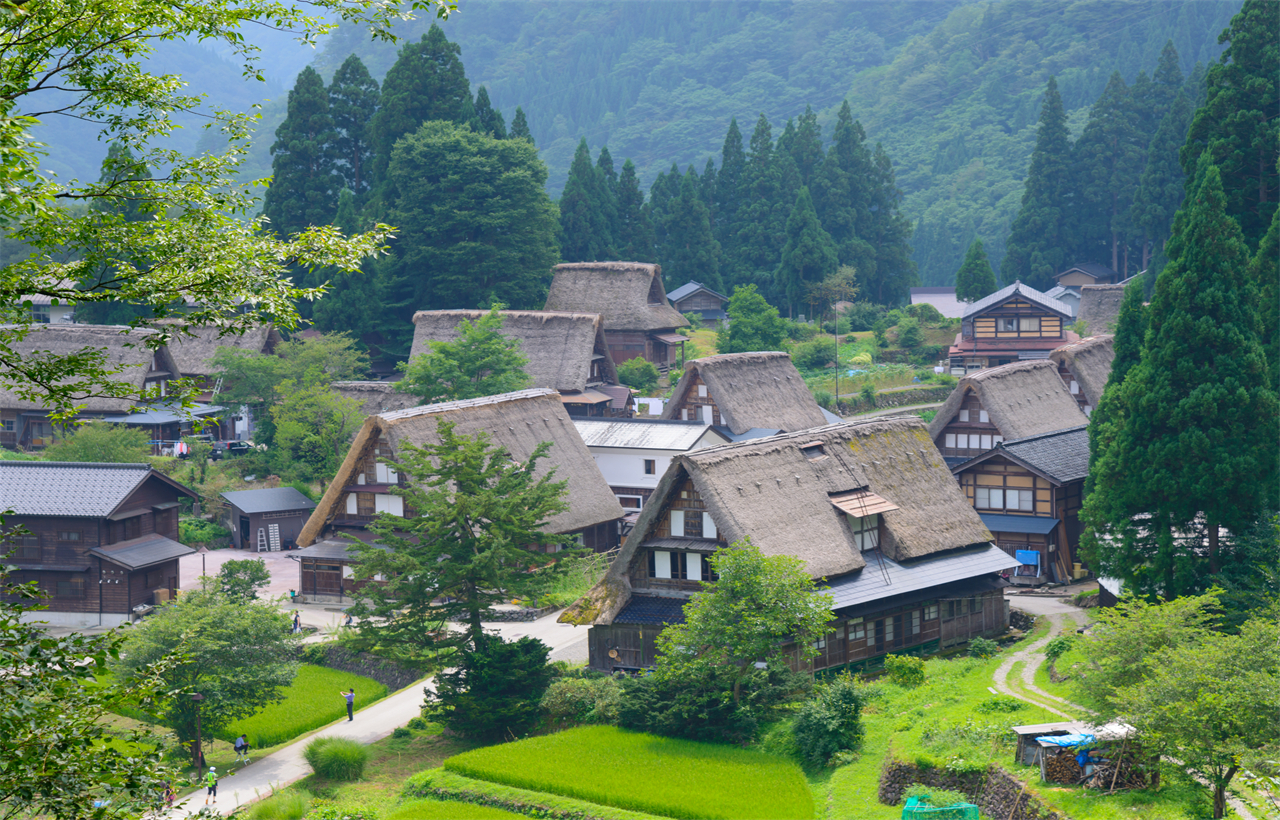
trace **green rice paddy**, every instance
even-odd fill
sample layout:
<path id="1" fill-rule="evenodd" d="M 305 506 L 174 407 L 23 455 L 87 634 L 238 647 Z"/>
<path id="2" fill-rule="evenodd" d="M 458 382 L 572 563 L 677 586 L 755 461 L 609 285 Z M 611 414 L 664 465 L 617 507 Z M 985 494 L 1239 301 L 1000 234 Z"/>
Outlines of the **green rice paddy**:
<path id="1" fill-rule="evenodd" d="M 509 820 L 516 818 L 524 820 L 525 816 L 496 808 L 462 802 L 427 800 L 416 800 L 401 805 L 393 812 L 387 816 L 385 820 Z"/>

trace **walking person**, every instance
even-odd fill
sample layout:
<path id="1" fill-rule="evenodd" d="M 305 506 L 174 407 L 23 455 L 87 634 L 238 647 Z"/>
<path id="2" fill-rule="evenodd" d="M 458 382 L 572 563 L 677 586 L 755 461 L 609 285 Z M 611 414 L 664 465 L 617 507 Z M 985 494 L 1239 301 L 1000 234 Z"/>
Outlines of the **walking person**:
<path id="1" fill-rule="evenodd" d="M 205 781 L 207 788 L 207 792 L 205 805 L 209 805 L 210 796 L 216 805 L 217 797 L 217 789 L 218 779 L 216 773 L 216 768 L 211 766 L 205 776 Z"/>
<path id="2" fill-rule="evenodd" d="M 295 609 L 293 620 L 293 633 L 297 634 L 301 633 L 302 629 L 301 630 L 300 616 L 299 612 Z"/>
<path id="3" fill-rule="evenodd" d="M 249 749 L 249 745 L 246 734 L 242 734 L 235 741 L 233 745 L 237 756 L 237 760 L 246 764 L 250 761 L 248 755 Z"/>
<path id="4" fill-rule="evenodd" d="M 349 691 L 344 693 L 340 691 L 340 695 L 345 699 L 348 715 L 348 720 L 349 722 L 353 721 L 354 695 L 354 688 L 350 688 Z"/>
<path id="5" fill-rule="evenodd" d="M 163 799 L 167 809 L 172 809 L 176 798 L 176 793 L 172 785 L 169 781 L 164 781 L 163 788 Z"/>

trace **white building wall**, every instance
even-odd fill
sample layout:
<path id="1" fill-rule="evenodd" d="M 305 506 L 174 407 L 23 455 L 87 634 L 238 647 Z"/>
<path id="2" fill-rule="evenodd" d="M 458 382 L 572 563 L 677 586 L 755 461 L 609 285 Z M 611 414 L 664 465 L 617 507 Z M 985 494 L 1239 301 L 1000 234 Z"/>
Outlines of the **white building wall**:
<path id="1" fill-rule="evenodd" d="M 670 451 L 607 449 L 592 449 L 593 456 L 608 485 L 618 487 L 655 488 L 676 454 Z M 644 473 L 644 462 L 647 458 L 655 461 L 655 471 L 651 476 Z"/>

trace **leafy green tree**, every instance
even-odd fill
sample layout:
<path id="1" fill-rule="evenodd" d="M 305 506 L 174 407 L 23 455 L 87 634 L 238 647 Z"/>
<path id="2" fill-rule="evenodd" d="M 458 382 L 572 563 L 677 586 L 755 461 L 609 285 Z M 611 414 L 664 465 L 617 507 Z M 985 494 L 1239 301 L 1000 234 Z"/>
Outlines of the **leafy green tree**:
<path id="1" fill-rule="evenodd" d="M 509 132 L 508 138 L 513 139 L 523 139 L 533 144 L 534 140 L 530 131 L 525 114 L 521 108 L 517 107 Z"/>
<path id="2" fill-rule="evenodd" d="M 151 438 L 146 428 L 112 424 L 103 422 L 88 422 L 73 428 L 67 437 L 59 439 L 45 449 L 44 455 L 48 460 L 74 462 L 125 463 L 147 463 L 152 454 L 150 442 Z"/>
<path id="3" fill-rule="evenodd" d="M 793 734 L 802 754 L 814 765 L 826 765 L 837 752 L 856 750 L 861 744 L 863 733 L 861 721 L 861 711 L 868 699 L 868 693 L 855 677 L 845 673 L 820 686 L 815 696 L 800 707 L 793 725 Z M 912 659 L 922 664 L 922 659 Z"/>
<path id="4" fill-rule="evenodd" d="M 539 592 L 566 552 L 542 553 L 537 547 L 568 543 L 569 538 L 543 531 L 549 517 L 566 509 L 566 481 L 555 481 L 554 472 L 537 467 L 551 446 L 543 442 L 526 461 L 518 462 L 481 432 L 472 437 L 456 433 L 452 422 L 438 421 L 438 443 L 406 447 L 397 468 L 408 482 L 392 491 L 403 498 L 412 518 L 381 514 L 371 527 L 387 550 L 361 547 L 357 578 L 382 573 L 388 582 L 364 588 L 368 597 L 353 608 L 355 615 L 366 616 L 359 629 L 384 646 L 396 646 L 419 652 L 435 647 L 454 646 L 483 649 L 486 639 L 481 621 L 491 604 Z M 444 623 L 462 619 L 463 631 L 443 630 Z"/>
<path id="5" fill-rule="evenodd" d="M 655 236 L 648 209 L 645 205 L 644 195 L 639 185 L 634 164 L 629 159 L 624 162 L 618 182 L 618 227 L 617 236 L 618 256 L 627 261 L 652 262 L 654 258 Z"/>
<path id="6" fill-rule="evenodd" d="M 327 225 L 332 221 L 342 180 L 337 171 L 334 148 L 337 136 L 329 109 L 329 99 L 322 77 L 308 65 L 300 72 L 288 99 L 288 114 L 278 129 L 271 150 L 273 157 L 273 181 L 264 198 L 263 213 L 280 236 L 292 235 L 310 226 Z"/>
<path id="7" fill-rule="evenodd" d="M 345 188 L 354 195 L 355 202 L 363 203 L 371 185 L 372 141 L 370 127 L 379 102 L 379 87 L 357 55 L 352 53 L 342 64 L 334 74 L 328 89 L 328 103 L 334 131 L 332 149 Z M 341 226 L 352 218 L 334 220 Z"/>
<path id="8" fill-rule="evenodd" d="M 652 363 L 642 357 L 638 356 L 624 362 L 617 367 L 619 381 L 632 389 L 641 396 L 651 396 L 657 388 L 660 374 Z"/>
<path id="9" fill-rule="evenodd" d="M 392 189 L 390 217 L 400 230 L 380 268 L 387 314 L 402 321 L 403 332 L 391 338 L 402 349 L 409 346 L 412 313 L 418 310 L 486 306 L 499 299 L 521 309 L 543 304 L 552 266 L 559 261 L 556 208 L 545 193 L 546 169 L 531 144 L 522 140 L 497 140 L 446 122 L 428 122 L 397 146 L 387 177 Z"/>
<path id="10" fill-rule="evenodd" d="M 173 696 L 160 706 L 159 716 L 183 744 L 194 744 L 197 707 L 204 737 L 213 737 L 231 723 L 283 698 L 299 667 L 293 655 L 299 638 L 291 633 L 289 617 L 271 602 L 228 598 L 219 591 L 217 579 L 204 578 L 200 588 L 187 590 L 175 601 L 164 606 L 130 630 L 112 667 L 123 681 L 145 680 L 153 676 L 160 678 Z M 195 692 L 204 696 L 199 705 L 190 698 Z"/>
<path id="11" fill-rule="evenodd" d="M 456 668 L 442 672 L 436 676 L 434 690 L 428 688 L 426 709 L 451 730 L 466 737 L 490 741 L 527 735 L 542 719 L 540 700 L 556 674 L 556 669 L 548 664 L 549 647 L 537 638 L 524 637 L 510 643 L 495 635 L 486 635 L 475 650 L 462 653 L 460 662 Z"/>
<path id="12" fill-rule="evenodd" d="M 836 271 L 838 259 L 834 244 L 818 220 L 808 187 L 801 187 L 786 224 L 786 241 L 780 261 L 775 272 L 776 287 L 786 300 L 791 316 L 797 303 L 802 304 L 808 287 L 821 281 Z"/>
<path id="13" fill-rule="evenodd" d="M 263 559 L 227 560 L 219 567 L 218 580 L 221 593 L 229 599 L 246 601 L 258 599 L 258 591 L 265 589 L 271 583 L 271 576 Z"/>
<path id="14" fill-rule="evenodd" d="M 1222 568 L 1224 547 L 1220 540 L 1221 526 L 1236 534 L 1248 528 L 1274 499 L 1277 477 L 1276 452 L 1255 443 L 1277 439 L 1277 401 L 1261 342 L 1256 287 L 1247 273 L 1250 256 L 1236 221 L 1229 216 L 1218 170 L 1204 153 L 1186 203 L 1176 216 L 1169 245 L 1170 261 L 1157 282 L 1140 362 L 1126 374 L 1119 398 L 1123 420 L 1091 476 L 1094 490 L 1085 501 L 1086 547 L 1098 555 L 1098 572 L 1121 578 L 1136 594 L 1172 597 L 1203 588 Z M 1186 534 L 1204 530 L 1206 544 Z"/>
<path id="15" fill-rule="evenodd" d="M 925 340 L 918 320 L 912 317 L 905 317 L 898 322 L 898 346 L 908 349 L 913 349 L 921 346 Z"/>
<path id="16" fill-rule="evenodd" d="M 786 320 L 781 318 L 777 309 L 772 306 L 758 293 L 755 285 L 736 286 L 726 309 L 728 319 L 717 331 L 717 352 L 722 353 L 761 351 L 777 351 L 783 349 L 783 341 L 786 336 Z"/>
<path id="17" fill-rule="evenodd" d="M 973 303 L 997 291 L 995 275 L 980 238 L 975 238 L 968 249 L 963 263 L 955 278 L 957 300 Z"/>
<path id="18" fill-rule="evenodd" d="M 362 405 L 358 400 L 341 396 L 323 383 L 303 383 L 286 380 L 277 387 L 278 400 L 270 409 L 274 430 L 273 440 L 276 447 L 288 456 L 291 462 L 304 468 L 306 477 L 327 480 L 335 475 L 346 454 L 352 439 L 366 417 Z"/>
<path id="19" fill-rule="evenodd" d="M 797 653 L 802 663 L 817 653 L 812 645 L 828 631 L 828 625 L 833 619 L 831 596 L 816 591 L 802 561 L 790 556 L 765 556 L 747 539 L 712 554 L 708 560 L 718 580 L 692 597 L 684 607 L 684 623 L 669 623 L 658 636 L 655 677 L 677 680 L 702 674 L 709 668 L 730 670 L 731 690 L 735 704 L 740 701 L 742 680 L 754 670 L 756 661 L 772 666 L 784 666 L 789 652 Z"/>
<path id="20" fill-rule="evenodd" d="M 397 390 L 417 396 L 422 404 L 427 404 L 495 395 L 525 388 L 531 383 L 524 369 L 528 362 L 517 339 L 502 335 L 503 317 L 495 308 L 474 322 L 465 319 L 457 326 L 458 336 L 452 342 L 433 341 L 429 343 L 429 352 L 420 354 L 399 368 L 406 374 L 397 384 Z"/>
<path id="21" fill-rule="evenodd" d="M 1020 279 L 1035 288 L 1046 290 L 1053 284 L 1053 275 L 1068 264 L 1077 240 L 1073 214 L 1072 152 L 1062 101 L 1055 78 L 1051 77 L 1043 101 L 1036 144 L 1027 174 L 1020 210 L 1012 225 L 1001 267 L 1001 279 L 1008 284 Z"/>
<path id="22" fill-rule="evenodd" d="M 475 113 L 474 124 L 479 132 L 498 139 L 506 139 L 508 134 L 505 122 L 500 111 L 492 107 L 487 90 L 483 85 L 477 91 L 474 105 Z"/>
<path id="23" fill-rule="evenodd" d="M 559 203 L 561 256 L 566 262 L 605 261 L 614 257 L 613 242 L 608 217 L 607 201 L 608 197 L 601 174 L 593 164 L 585 138 L 583 138 L 576 149 L 565 188 Z"/>
<path id="24" fill-rule="evenodd" d="M 691 166 L 689 172 L 680 179 L 680 195 L 671 201 L 663 230 L 664 241 L 659 251 L 658 261 L 662 264 L 664 277 L 668 288 L 674 288 L 691 281 L 697 281 L 715 290 L 723 290 L 719 267 L 720 247 L 712 235 L 709 210 L 700 197 L 698 190 L 698 178 Z"/>
<path id="25" fill-rule="evenodd" d="M 311 319 L 314 329 L 330 334 L 346 334 L 366 344 L 376 340 L 383 318 L 380 294 L 376 277 L 376 261 L 366 260 L 359 271 L 349 272 L 334 268 L 326 268 L 315 274 L 317 280 L 325 279 L 331 294 L 313 305 Z M 339 194 L 334 224 L 345 232 L 355 231 L 364 223 L 356 195 L 345 187 Z M 367 194 L 369 186 L 366 178 L 364 185 Z"/>
<path id="26" fill-rule="evenodd" d="M 1181 156 L 1182 169 L 1190 179 L 1196 171 L 1202 152 L 1206 150 L 1221 173 L 1227 213 L 1239 223 L 1245 242 L 1252 251 L 1267 231 L 1280 196 L 1280 178 L 1275 160 L 1280 147 L 1280 43 L 1275 36 L 1278 6 L 1268 0 L 1247 0 L 1217 41 L 1228 44 L 1217 62 L 1208 67 L 1206 100 L 1194 115 Z"/>
<path id="27" fill-rule="evenodd" d="M 1128 224 L 1129 212 L 1144 164 L 1146 144 L 1139 127 L 1139 112 L 1121 74 L 1117 70 L 1112 75 L 1101 96 L 1092 107 L 1084 131 L 1074 147 L 1077 177 L 1081 182 L 1078 198 L 1080 204 L 1078 257 L 1083 260 L 1109 262 L 1111 269 L 1124 272 L 1127 253 L 1122 257 L 1121 249 Z"/>
<path id="28" fill-rule="evenodd" d="M 857 282 L 856 270 L 849 266 L 842 265 L 818 282 L 809 285 L 806 289 L 805 301 L 810 307 L 812 315 L 816 318 L 826 318 L 840 301 L 852 301 L 859 293 Z M 836 317 L 838 322 L 840 317 Z"/>

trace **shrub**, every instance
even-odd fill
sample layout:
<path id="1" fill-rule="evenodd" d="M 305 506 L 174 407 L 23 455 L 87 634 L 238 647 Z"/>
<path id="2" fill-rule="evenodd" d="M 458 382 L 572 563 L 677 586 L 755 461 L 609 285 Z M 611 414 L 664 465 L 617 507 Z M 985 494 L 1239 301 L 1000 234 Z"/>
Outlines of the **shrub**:
<path id="1" fill-rule="evenodd" d="M 549 648 L 539 640 L 527 636 L 511 643 L 494 636 L 488 638 L 474 651 L 463 653 L 462 661 L 456 669 L 440 673 L 436 679 L 436 692 L 428 695 L 430 707 L 448 728 L 459 734 L 480 739 L 492 739 L 528 733 L 537 723 L 541 715 L 539 704 L 556 672 L 547 663 Z"/>
<path id="2" fill-rule="evenodd" d="M 898 343 L 900 347 L 907 348 L 916 348 L 921 346 L 925 340 L 918 321 L 913 318 L 908 317 L 901 320 L 898 326 Z"/>
<path id="3" fill-rule="evenodd" d="M 422 731 L 428 729 L 428 721 L 421 717 L 413 717 L 408 723 L 408 728 L 412 730 Z"/>
<path id="4" fill-rule="evenodd" d="M 885 656 L 884 665 L 886 672 L 892 681 L 904 687 L 913 687 L 923 684 L 925 680 L 925 663 L 922 658 L 904 655 L 891 655 Z"/>
<path id="5" fill-rule="evenodd" d="M 683 314 L 688 321 L 690 330 L 695 331 L 703 327 L 703 317 L 701 313 L 692 311 Z"/>
<path id="6" fill-rule="evenodd" d="M 229 542 L 232 535 L 231 531 L 214 522 L 197 519 L 184 519 L 179 522 L 179 537 L 181 542 L 188 545 L 196 544 L 225 546 Z"/>
<path id="7" fill-rule="evenodd" d="M 1054 663 L 1066 652 L 1071 649 L 1074 643 L 1074 637 L 1070 635 L 1060 634 L 1051 639 L 1046 645 L 1044 650 L 1046 657 L 1050 663 Z"/>
<path id="8" fill-rule="evenodd" d="M 877 392 L 875 386 L 870 382 L 865 382 L 862 386 L 859 392 L 861 399 L 871 407 L 875 408 L 876 404 Z"/>
<path id="9" fill-rule="evenodd" d="M 818 334 L 818 328 L 814 325 L 788 320 L 786 324 L 786 334 L 789 339 L 796 342 L 804 342 L 812 339 Z"/>
<path id="10" fill-rule="evenodd" d="M 919 784 L 915 784 L 906 789 L 903 794 L 903 802 L 913 797 L 920 799 L 926 806 L 936 809 L 941 809 L 963 804 L 968 806 L 968 799 L 966 795 L 960 792 Z M 942 812 L 930 812 L 927 816 L 933 820 L 949 820 L 950 813 Z M 961 813 L 956 813 L 955 817 L 961 817 Z"/>
<path id="11" fill-rule="evenodd" d="M 953 387 L 958 383 L 958 378 L 948 373 L 944 373 L 942 374 L 935 374 L 934 381 L 937 384 L 942 386 Z"/>
<path id="12" fill-rule="evenodd" d="M 847 318 L 841 316 L 835 321 L 826 321 L 822 323 L 822 331 L 827 334 L 845 335 L 851 333 L 851 325 Z"/>
<path id="13" fill-rule="evenodd" d="M 337 781 L 351 781 L 360 779 L 369 758 L 369 750 L 363 745 L 351 739 L 332 737 L 321 737 L 310 741 L 304 749 L 304 758 L 317 775 L 325 779 Z"/>
<path id="14" fill-rule="evenodd" d="M 829 410 L 835 410 L 835 395 L 829 391 L 819 389 L 812 392 L 815 400 L 818 405 Z"/>
<path id="15" fill-rule="evenodd" d="M 865 698 L 857 681 L 850 675 L 841 675 L 820 687 L 815 697 L 802 705 L 793 723 L 793 731 L 799 751 L 806 760 L 817 765 L 827 764 L 838 752 L 855 750 L 861 743 L 862 736 L 861 713 Z"/>
<path id="16" fill-rule="evenodd" d="M 290 789 L 277 792 L 267 798 L 252 805 L 247 814 L 248 820 L 301 820 L 306 814 L 310 802 L 306 794 Z"/>
<path id="17" fill-rule="evenodd" d="M 883 307 L 866 301 L 861 301 L 853 304 L 842 313 L 848 319 L 851 332 L 862 332 L 871 330 L 875 323 L 886 313 Z"/>
<path id="18" fill-rule="evenodd" d="M 640 355 L 624 362 L 617 367 L 619 381 L 644 396 L 650 396 L 657 387 L 659 378 L 659 373 L 655 366 Z"/>
<path id="19" fill-rule="evenodd" d="M 836 355 L 836 343 L 831 337 L 823 336 L 811 340 L 798 345 L 792 350 L 792 358 L 797 367 L 811 370 L 823 368 L 835 361 Z"/>
<path id="20" fill-rule="evenodd" d="M 973 710 L 983 713 L 1010 713 L 1019 711 L 1027 707 L 1024 702 L 1006 695 L 995 695 L 976 704 Z"/>
<path id="21" fill-rule="evenodd" d="M 932 305 L 925 303 L 909 305 L 905 308 L 905 312 L 910 316 L 915 318 L 921 324 L 926 326 L 935 327 L 943 326 L 947 323 L 947 319 Z"/>
<path id="22" fill-rule="evenodd" d="M 562 726 L 594 723 L 609 724 L 617 722 L 619 705 L 621 701 L 621 683 L 616 677 L 591 678 L 561 678 L 552 682 L 543 696 L 539 706 L 553 725 Z"/>
<path id="23" fill-rule="evenodd" d="M 969 643 L 969 651 L 971 656 L 985 659 L 993 656 L 999 652 L 999 646 L 995 641 L 981 637 L 977 637 L 972 639 Z"/>
<path id="24" fill-rule="evenodd" d="M 401 727 L 396 727 L 392 733 L 392 737 L 399 738 L 404 738 L 411 737 L 413 732 L 408 728 L 403 726 Z"/>
<path id="25" fill-rule="evenodd" d="M 365 809 L 352 809 L 329 804 L 316 806 L 306 815 L 305 820 L 378 820 L 378 816 L 375 812 Z"/>

